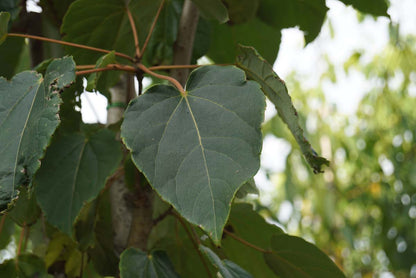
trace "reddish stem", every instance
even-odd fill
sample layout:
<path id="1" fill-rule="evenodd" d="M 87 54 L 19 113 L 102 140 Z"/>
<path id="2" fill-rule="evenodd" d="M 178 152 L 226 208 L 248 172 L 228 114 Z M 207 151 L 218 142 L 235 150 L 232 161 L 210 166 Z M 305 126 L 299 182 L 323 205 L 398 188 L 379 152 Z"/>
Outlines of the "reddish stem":
<path id="1" fill-rule="evenodd" d="M 131 27 L 133 33 L 134 43 L 135 43 L 136 55 L 137 58 L 141 57 L 139 42 L 136 28 L 134 20 L 132 15 L 127 5 L 126 7 L 126 11 Z"/>
<path id="2" fill-rule="evenodd" d="M 162 0 L 161 4 L 160 5 L 153 21 L 148 33 L 144 44 L 142 48 L 142 52 L 140 58 L 142 57 L 144 53 L 149 41 L 154 29 L 157 22 L 159 16 L 163 7 L 165 0 Z"/>

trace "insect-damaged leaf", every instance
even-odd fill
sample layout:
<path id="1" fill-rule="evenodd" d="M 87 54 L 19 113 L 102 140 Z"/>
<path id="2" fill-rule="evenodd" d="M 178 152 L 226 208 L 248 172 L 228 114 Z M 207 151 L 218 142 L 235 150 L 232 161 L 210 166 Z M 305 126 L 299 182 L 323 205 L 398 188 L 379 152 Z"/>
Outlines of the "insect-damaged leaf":
<path id="1" fill-rule="evenodd" d="M 298 117 L 297 112 L 293 105 L 285 84 L 273 70 L 272 66 L 263 59 L 254 48 L 239 45 L 239 53 L 237 57 L 237 65 L 244 70 L 249 78 L 258 82 L 261 86 L 263 91 L 270 100 L 275 106 L 281 119 L 285 122 L 299 145 L 305 158 L 315 173 L 321 172 L 322 165 L 327 165 L 330 163 L 324 158 L 318 156 L 304 136 L 303 131 L 298 122 Z"/>
<path id="2" fill-rule="evenodd" d="M 40 166 L 39 160 L 43 155 L 44 150 L 48 144 L 51 137 L 59 123 L 58 113 L 61 100 L 58 93 L 61 89 L 73 82 L 75 78 L 75 63 L 71 57 L 54 60 L 49 66 L 44 78 L 36 72 L 23 72 L 17 75 L 10 81 L 0 77 L 0 127 L 2 131 L 0 135 L 0 207 L 3 208 L 16 196 L 18 187 L 23 184 L 30 185 L 34 174 Z"/>
<path id="3" fill-rule="evenodd" d="M 126 112 L 121 133 L 126 146 L 131 150 L 134 162 L 145 175 L 155 190 L 167 201 L 172 204 L 183 217 L 207 231 L 217 245 L 220 241 L 223 227 L 228 217 L 231 202 L 238 188 L 258 171 L 262 139 L 260 125 L 263 119 L 265 104 L 264 97 L 257 83 L 245 79 L 244 72 L 234 67 L 206 66 L 193 71 L 187 83 L 187 95 L 183 96 L 174 87 L 162 85 L 153 86 L 144 94 L 131 102 Z"/>
<path id="4" fill-rule="evenodd" d="M 121 159 L 121 152 L 120 145 L 115 139 L 115 133 L 105 129 L 97 132 L 88 137 L 82 134 L 69 134 L 64 136 L 53 142 L 47 151 L 41 167 L 36 176 L 35 181 L 35 189 L 37 196 L 38 202 L 50 223 L 69 235 L 72 235 L 72 226 L 82 207 L 86 203 L 96 197 L 100 190 L 104 187 L 106 179 L 115 171 Z"/>

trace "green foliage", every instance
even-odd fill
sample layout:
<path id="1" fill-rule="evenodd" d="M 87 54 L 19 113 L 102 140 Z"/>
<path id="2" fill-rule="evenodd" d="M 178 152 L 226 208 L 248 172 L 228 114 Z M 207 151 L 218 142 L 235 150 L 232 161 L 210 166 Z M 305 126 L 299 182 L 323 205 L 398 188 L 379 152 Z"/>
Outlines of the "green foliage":
<path id="1" fill-rule="evenodd" d="M 75 80 L 75 64 L 70 57 L 56 60 L 50 64 L 44 77 L 34 72 L 23 72 L 17 75 L 10 81 L 0 77 L 0 103 L 4 109 L 0 115 L 0 126 L 3 131 L 0 136 L 2 162 L 0 166 L 0 206 L 4 209 L 11 200 L 16 197 L 19 187 L 25 185 L 31 185 L 33 175 L 38 169 L 40 165 L 39 159 L 43 156 L 44 150 L 49 143 L 51 137 L 59 123 L 58 113 L 60 101 L 59 92 Z"/>
<path id="2" fill-rule="evenodd" d="M 317 173 L 328 160 L 318 156 L 305 138 L 300 122 L 306 119 L 301 112 L 309 113 L 307 104 L 297 114 L 285 84 L 274 72 L 270 65 L 277 56 L 282 29 L 297 26 L 304 32 L 307 44 L 318 35 L 327 11 L 325 1 L 217 0 L 194 0 L 200 15 L 193 44 L 184 50 L 178 41 L 179 23 L 184 14 L 182 0 L 63 0 L 40 0 L 41 14 L 28 13 L 17 0 L 5 0 L 0 3 L 0 72 L 0 124 L 0 205 L 3 212 L 0 223 L 0 249 L 13 258 L 0 263 L 0 277 L 203 277 L 329 277 L 343 277 L 342 273 L 322 251 L 302 239 L 285 234 L 278 226 L 265 222 L 264 214 L 275 220 L 273 203 L 269 208 L 248 204 L 249 194 L 259 194 L 253 178 L 259 167 L 262 144 L 262 125 L 266 95 L 277 107 L 280 116 L 263 126 L 264 133 L 278 134 L 299 145 L 307 161 Z M 101 92 L 112 104 L 108 111 L 118 122 L 107 127 L 82 124 L 80 95 L 84 91 L 83 76 L 88 80 L 86 89 Z M 244 70 L 231 66 L 204 65 L 191 73 L 184 89 L 175 79 L 155 72 L 160 69 L 166 74 L 174 69 L 171 64 L 181 55 L 185 52 L 192 64 L 203 55 L 218 63 L 233 63 L 238 53 L 237 64 Z M 325 210 L 326 229 L 319 232 L 327 238 L 333 216 L 346 207 L 346 202 L 335 203 L 331 195 L 327 193 L 318 210 Z M 398 206 L 384 219 L 382 230 L 405 227 L 407 206 Z M 123 71 L 135 76 L 140 85 L 145 74 L 152 76 L 152 86 L 137 98 L 132 91 L 119 89 L 135 87 L 129 77 L 119 79 Z M 393 252 L 388 254 L 391 263 L 408 269 L 414 250 L 409 248 L 404 255 Z M 386 130 L 399 123 L 398 110 L 383 108 L 377 112 L 385 119 Z M 381 4 L 377 7 L 356 1 L 347 1 L 356 8 L 375 15 L 385 15 L 386 6 Z M 353 150 L 347 155 L 356 162 L 359 153 L 364 160 L 355 171 L 364 176 L 365 164 L 377 169 L 378 163 L 371 164 L 370 155 Z M 411 84 L 412 62 L 397 55 L 394 61 L 406 70 L 406 84 Z M 296 197 L 297 189 L 305 186 L 301 180 L 287 176 L 286 185 Z M 387 146 L 373 139 L 367 144 L 381 157 Z M 408 245 L 413 246 L 412 229 L 405 229 L 395 241 L 405 238 Z M 290 174 L 303 165 L 299 158 L 293 165 L 290 159 L 287 170 Z M 409 114 L 414 113 L 414 102 L 397 105 Z M 125 242 L 118 242 L 120 226 L 128 226 Z M 42 46 L 23 34 L 44 35 Z M 324 184 L 316 177 L 308 176 L 307 186 Z M 392 200 L 387 196 L 377 204 L 384 209 Z M 344 68 L 359 67 L 359 55 Z M 323 244 L 325 252 L 333 253 L 324 240 L 318 239 L 318 245 Z M 414 174 L 410 174 L 401 180 L 413 185 Z M 294 147 L 289 157 L 301 158 L 300 152 Z M 414 163 L 401 170 L 415 174 Z M 353 222 L 349 234 L 360 230 L 360 226 Z M 391 250 L 392 241 L 383 241 L 384 250 Z M 413 145 L 406 142 L 401 152 L 412 150 Z M 170 82 L 176 87 L 159 84 L 158 78 Z M 363 183 L 357 173 L 351 185 Z M 339 144 L 344 148 L 351 147 L 351 139 Z M 378 131 L 374 128 L 367 136 L 372 139 Z M 413 197 L 414 191 L 410 185 L 406 194 Z M 18 72 L 35 65 L 35 71 Z M 239 42 L 256 47 L 238 47 Z M 412 122 L 400 134 L 407 134 Z M 182 37 L 191 38 L 193 34 L 184 33 Z M 69 56 L 57 60 L 65 51 Z M 381 184 L 372 186 L 375 193 Z M 124 107 L 130 101 L 123 118 Z M 391 95 L 391 104 L 397 100 Z"/>
<path id="3" fill-rule="evenodd" d="M 372 0 L 368 1 L 352 0 L 339 0 L 341 1 L 345 4 L 347 5 L 351 5 L 358 10 L 364 13 L 373 14 L 371 15 L 378 16 L 388 16 L 387 12 L 388 8 L 388 6 L 385 0 Z"/>
<path id="4" fill-rule="evenodd" d="M 222 277 L 227 278 L 252 278 L 252 276 L 243 269 L 231 261 L 227 260 L 221 260 L 212 250 L 207 247 L 200 245 L 199 248 L 201 251 L 218 270 Z"/>
<path id="5" fill-rule="evenodd" d="M 126 145 L 132 152 L 133 159 L 138 168 L 145 174 L 150 183 L 164 199 L 173 205 L 186 219 L 207 231 L 216 244 L 219 244 L 223 228 L 228 217 L 231 201 L 238 188 L 258 171 L 261 145 L 260 124 L 262 120 L 265 102 L 257 84 L 245 81 L 244 73 L 234 67 L 224 67 L 210 66 L 195 70 L 188 79 L 186 96 L 182 95 L 172 87 L 159 85 L 151 87 L 145 94 L 132 102 L 125 113 L 125 118 L 122 128 L 122 136 Z M 250 103 L 250 106 L 242 106 L 238 103 Z"/>
<path id="6" fill-rule="evenodd" d="M 338 268 L 324 253 L 311 244 L 300 238 L 284 234 L 272 236 L 271 243 L 272 252 L 264 255 L 267 263 L 275 273 L 283 276 L 284 277 L 318 277 L 327 278 L 345 277 L 343 273 Z"/>
<path id="7" fill-rule="evenodd" d="M 7 12 L 0 12 L 0 44 L 2 44 L 5 40 L 7 36 L 8 30 L 8 23 L 10 18 L 10 14 Z"/>
<path id="8" fill-rule="evenodd" d="M 119 145 L 115 139 L 115 134 L 108 130 L 101 130 L 89 136 L 79 134 L 73 134 L 61 137 L 50 145 L 46 153 L 42 166 L 38 172 L 35 181 L 36 185 L 35 189 L 39 203 L 49 222 L 57 227 L 64 232 L 70 235 L 72 234 L 72 226 L 82 206 L 87 202 L 95 198 L 105 184 L 106 179 L 116 170 L 121 159 L 121 151 Z"/>
<path id="9" fill-rule="evenodd" d="M 273 70 L 272 66 L 265 61 L 253 48 L 249 47 L 240 46 L 237 61 L 238 66 L 242 68 L 246 72 L 248 77 L 258 82 L 262 86 L 262 90 L 275 106 L 279 115 L 288 127 L 298 143 L 306 160 L 316 173 L 322 172 L 321 167 L 324 165 L 329 165 L 329 162 L 325 158 L 319 157 L 313 149 L 311 145 L 304 136 L 303 131 L 298 122 L 298 114 L 292 103 L 291 97 L 288 93 L 285 83 L 280 78 Z"/>
<path id="10" fill-rule="evenodd" d="M 144 278 L 174 278 L 179 277 L 174 270 L 172 265 L 168 257 L 165 252 L 161 251 L 154 251 L 150 254 L 146 254 L 146 253 L 138 249 L 134 248 L 129 248 L 123 252 L 120 258 L 120 277 L 125 278 L 133 278 L 137 277 Z"/>

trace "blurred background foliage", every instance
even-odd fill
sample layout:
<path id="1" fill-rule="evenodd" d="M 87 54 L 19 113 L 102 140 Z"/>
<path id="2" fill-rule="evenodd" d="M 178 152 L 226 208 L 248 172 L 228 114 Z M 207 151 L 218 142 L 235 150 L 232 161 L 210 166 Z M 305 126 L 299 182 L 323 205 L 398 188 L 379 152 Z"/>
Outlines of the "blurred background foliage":
<path id="1" fill-rule="evenodd" d="M 355 114 L 343 115 L 325 99 L 322 87 L 323 81 L 337 82 L 337 73 L 328 60 L 328 71 L 321 76 L 320 84 L 315 88 L 305 90 L 301 85 L 301 79 L 294 72 L 286 81 L 292 98 L 305 126 L 307 137 L 314 146 L 320 146 L 319 153 L 332 161 L 323 175 L 314 175 L 309 169 L 286 126 L 275 116 L 264 124 L 264 134 L 283 139 L 289 143 L 290 151 L 287 157 L 285 170 L 280 173 L 266 172 L 274 187 L 266 205 L 258 204 L 257 208 L 272 221 L 280 223 L 289 233 L 299 235 L 314 242 L 330 255 L 349 277 L 379 277 L 382 273 L 394 276 L 381 277 L 416 277 L 416 91 L 416 36 L 399 37 L 398 26 L 390 25 L 390 41 L 384 50 L 369 61 L 362 61 L 360 51 L 355 52 L 343 65 L 346 74 L 354 70 L 360 71 L 375 84 L 360 102 Z"/>

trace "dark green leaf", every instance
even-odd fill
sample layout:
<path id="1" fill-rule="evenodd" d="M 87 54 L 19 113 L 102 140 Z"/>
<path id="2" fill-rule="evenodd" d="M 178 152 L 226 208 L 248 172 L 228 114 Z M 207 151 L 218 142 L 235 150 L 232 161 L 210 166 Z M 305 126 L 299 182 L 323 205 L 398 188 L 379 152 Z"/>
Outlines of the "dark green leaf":
<path id="1" fill-rule="evenodd" d="M 99 1 L 93 0 L 78 0 L 71 4 L 71 5 L 64 18 L 61 32 L 65 35 L 64 40 L 110 50 L 115 50 L 129 55 L 134 56 L 134 44 L 133 37 L 126 10 L 126 3 L 129 2 L 128 6 L 134 19 L 139 38 L 140 43 L 144 42 L 149 29 L 154 17 L 162 0 L 140 0 L 132 1 L 110 0 L 103 0 Z M 75 48 L 68 48 L 78 64 L 94 64 L 102 54 Z"/>
<path id="2" fill-rule="evenodd" d="M 266 250 L 270 249 L 270 241 L 273 235 L 278 235 L 284 232 L 277 226 L 267 223 L 262 216 L 253 210 L 252 205 L 243 203 L 238 203 L 233 205 L 230 215 L 230 217 L 225 229 L 231 232 L 237 236 L 258 247 Z M 255 277 L 270 278 L 276 277 L 265 262 L 262 253 L 237 241 L 230 236 L 225 234 L 222 241 L 222 246 L 221 250 L 225 256 L 245 269 Z"/>
<path id="3" fill-rule="evenodd" d="M 115 134 L 108 130 L 100 130 L 89 137 L 79 134 L 71 134 L 63 136 L 53 143 L 48 149 L 39 171 L 36 176 L 36 191 L 39 204 L 44 212 L 49 222 L 71 236 L 73 223 L 84 204 L 96 197 L 100 190 L 104 187 L 106 179 L 114 172 L 119 164 L 122 155 L 119 143 L 115 139 Z"/>
<path id="4" fill-rule="evenodd" d="M 345 278 L 345 276 L 330 258 L 315 246 L 298 237 L 291 236 L 284 234 L 273 236 L 271 241 L 272 253 L 268 253 L 264 254 L 266 262 L 273 271 L 280 277 L 307 278 Z"/>
<path id="5" fill-rule="evenodd" d="M 40 0 L 39 3 L 42 9 L 42 15 L 46 15 L 46 16 L 55 26 L 60 27 L 62 23 L 62 20 L 69 7 L 71 3 L 75 1 L 76 0 Z"/>
<path id="6" fill-rule="evenodd" d="M 43 155 L 44 150 L 48 144 L 51 136 L 59 123 L 58 115 L 60 100 L 59 93 L 64 87 L 69 85 L 75 78 L 75 64 L 72 58 L 57 59 L 49 65 L 45 78 L 34 72 L 24 72 L 16 75 L 10 82 L 0 77 L 0 127 L 2 131 L 0 135 L 0 157 L 2 157 L 0 164 L 0 207 L 5 207 L 17 194 L 18 187 L 23 184 L 30 185 L 34 174 L 40 166 L 39 160 Z"/>
<path id="7" fill-rule="evenodd" d="M 0 248 L 1 250 L 5 249 L 10 242 L 14 233 L 16 225 L 15 224 L 7 215 L 1 215 L 0 217 L 0 221 L 4 222 L 3 223 L 2 229 L 0 235 Z M 0 277 L 2 277 L 1 274 Z"/>
<path id="8" fill-rule="evenodd" d="M 352 5 L 353 7 L 361 12 L 371 14 L 375 16 L 388 16 L 387 12 L 388 8 L 388 6 L 385 0 L 369 0 L 365 1 L 359 0 L 339 0 L 342 2 L 347 5 Z"/>
<path id="9" fill-rule="evenodd" d="M 29 191 L 31 190 L 23 187 L 19 193 L 17 201 L 12 209 L 7 215 L 16 223 L 21 226 L 31 225 L 34 224 L 40 215 L 40 209 L 37 203 L 34 193 Z"/>
<path id="10" fill-rule="evenodd" d="M 119 266 L 121 278 L 172 278 L 179 277 L 176 273 L 168 257 L 164 251 L 153 251 L 149 254 L 146 253 L 136 248 L 129 248 L 122 253 L 120 258 L 120 262 Z"/>
<path id="11" fill-rule="evenodd" d="M 7 38 L 8 30 L 8 23 L 10 18 L 10 14 L 7 12 L 0 12 L 0 44 L 2 44 L 5 40 Z"/>
<path id="12" fill-rule="evenodd" d="M 89 247 L 93 246 L 95 242 L 95 236 L 94 232 L 96 224 L 97 211 L 98 207 L 98 199 L 94 199 L 94 200 L 86 204 L 81 210 L 75 224 L 75 237 L 79 244 L 79 249 L 84 252 Z"/>
<path id="13" fill-rule="evenodd" d="M 303 131 L 298 122 L 298 115 L 296 110 L 293 105 L 292 101 L 285 84 L 273 70 L 272 66 L 263 59 L 254 48 L 251 47 L 239 46 L 239 54 L 237 58 L 237 65 L 244 70 L 249 78 L 255 80 L 262 86 L 262 90 L 275 106 L 279 115 L 286 124 L 295 138 L 302 151 L 305 158 L 316 174 L 321 172 L 322 165 L 329 165 L 329 162 L 324 158 L 318 156 L 304 136 Z"/>
<path id="14" fill-rule="evenodd" d="M 192 0 L 198 7 L 203 15 L 204 15 L 208 18 L 217 19 L 220 23 L 224 23 L 229 20 L 227 9 L 221 1 L 222 0 Z"/>
<path id="15" fill-rule="evenodd" d="M 325 4 L 325 0 L 310 0 L 306 1 L 302 0 L 293 0 L 289 1 L 285 0 L 261 0 L 258 13 L 258 17 L 265 22 L 280 31 L 285 28 L 299 26 L 304 33 L 306 43 L 313 41 L 318 35 L 320 31 L 328 9 Z M 262 54 L 261 49 L 258 48 Z M 257 48 L 254 44 L 253 46 Z"/>
<path id="16" fill-rule="evenodd" d="M 173 56 L 173 46 L 175 41 L 177 37 L 178 28 L 181 12 L 183 2 L 179 0 L 172 0 L 170 1 L 166 1 L 158 19 L 157 23 L 150 39 L 146 50 L 145 51 L 144 59 L 148 64 L 153 65 L 172 64 Z"/>
<path id="17" fill-rule="evenodd" d="M 205 66 L 193 71 L 187 83 L 187 96 L 182 96 L 174 87 L 162 85 L 153 86 L 144 94 L 131 102 L 126 112 L 121 131 L 123 140 L 132 153 L 133 160 L 137 166 L 146 176 L 153 188 L 183 216 L 189 221 L 198 225 L 206 231 L 217 245 L 220 241 L 223 227 L 228 217 L 231 203 L 235 193 L 241 185 L 258 171 L 262 137 L 260 129 L 265 105 L 264 97 L 256 83 L 245 80 L 244 72 L 234 67 Z M 242 103 L 250 103 L 250 105 L 239 105 Z"/>
<path id="18" fill-rule="evenodd" d="M 18 15 L 20 10 L 20 5 L 19 7 L 20 1 L 21 0 L 1 0 L 0 3 L 0 12 L 6 12 L 10 13 L 11 17 L 11 20 L 15 20 Z"/>
<path id="19" fill-rule="evenodd" d="M 259 191 L 254 180 L 254 178 L 252 178 L 247 181 L 247 182 L 243 184 L 236 194 L 236 197 L 241 199 L 242 198 L 246 197 L 249 194 L 254 194 L 258 195 L 259 193 Z"/>
<path id="20" fill-rule="evenodd" d="M 18 256 L 18 262 L 16 262 L 16 259 L 12 260 L 8 260 L 4 262 L 0 266 L 0 277 L 20 278 L 30 278 L 34 277 L 39 278 L 45 278 L 50 277 L 47 272 L 44 261 L 40 258 L 34 255 L 30 254 L 26 254 Z"/>
<path id="21" fill-rule="evenodd" d="M 4 43 L 0 45 L 0 75 L 9 79 L 15 74 L 20 62 L 20 57 L 24 48 L 25 44 L 24 38 L 9 37 Z"/>
<path id="22" fill-rule="evenodd" d="M 93 91 L 97 90 L 101 91 L 106 94 L 108 94 L 105 90 L 116 84 L 119 79 L 120 74 L 116 74 L 108 72 L 98 72 L 90 74 L 88 78 L 88 82 L 86 88 L 87 91 Z M 116 58 L 113 51 L 100 57 L 96 63 L 95 68 L 102 68 L 107 66 L 107 65 L 116 63 Z"/>
<path id="23" fill-rule="evenodd" d="M 227 8 L 229 15 L 231 24 L 241 24 L 249 21 L 255 18 L 259 4 L 260 0 L 225 0 L 223 1 Z"/>
<path id="24" fill-rule="evenodd" d="M 193 47 L 193 51 L 191 60 L 191 64 L 196 64 L 198 59 L 205 55 L 208 51 L 210 46 L 211 40 L 211 26 L 210 22 L 202 17 L 200 17 L 198 23 Z"/>
<path id="25" fill-rule="evenodd" d="M 238 265 L 228 260 L 222 260 L 209 248 L 199 244 L 199 248 L 201 251 L 218 270 L 223 278 L 252 278 L 252 276 Z"/>
<path id="26" fill-rule="evenodd" d="M 280 31 L 273 28 L 269 25 L 257 18 L 255 19 L 243 24 L 233 25 L 221 24 L 213 24 L 212 29 L 211 45 L 207 55 L 217 63 L 234 63 L 238 45 L 239 44 L 252 45 L 258 49 L 270 63 L 273 63 L 276 59 L 280 43 L 281 36 Z"/>

